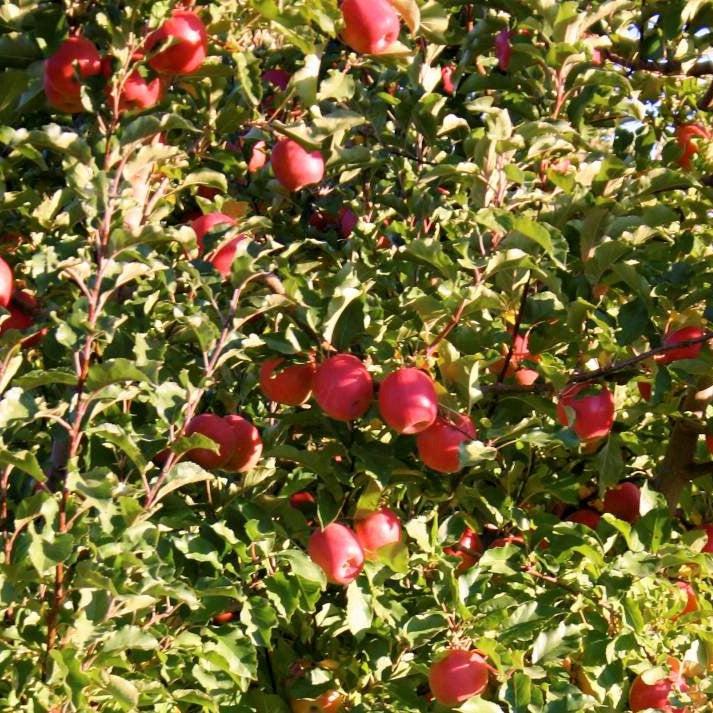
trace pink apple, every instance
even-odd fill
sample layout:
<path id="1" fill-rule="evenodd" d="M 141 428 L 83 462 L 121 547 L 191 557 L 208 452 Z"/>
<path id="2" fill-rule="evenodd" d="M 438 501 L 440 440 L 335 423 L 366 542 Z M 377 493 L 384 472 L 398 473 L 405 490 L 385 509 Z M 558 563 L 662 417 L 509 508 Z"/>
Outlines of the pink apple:
<path id="1" fill-rule="evenodd" d="M 575 416 L 573 428 L 580 440 L 586 443 L 606 437 L 610 433 L 614 420 L 614 397 L 608 389 L 602 388 L 598 393 L 590 394 L 581 394 L 582 391 L 589 388 L 591 384 L 577 384 L 564 390 L 560 395 L 557 407 L 557 416 L 560 423 L 565 426 L 570 425 L 566 408 L 571 408 L 574 412 Z"/>
<path id="2" fill-rule="evenodd" d="M 695 359 L 700 353 L 703 347 L 703 342 L 683 347 L 658 354 L 654 356 L 655 361 L 661 364 L 669 364 L 675 361 L 685 359 Z M 664 337 L 662 346 L 672 346 L 685 341 L 702 337 L 706 332 L 699 327 L 690 326 L 667 333 Z"/>
<path id="3" fill-rule="evenodd" d="M 481 693 L 485 690 L 488 682 L 490 667 L 480 654 L 476 652 L 455 648 L 450 648 L 431 665 L 428 676 L 429 686 L 433 697 L 440 703 L 447 706 L 456 706 Z"/>
<path id="4" fill-rule="evenodd" d="M 370 374 L 362 362 L 355 356 L 348 354 L 338 354 L 326 360 L 318 367 L 314 380 L 314 396 L 317 403 L 327 415 L 336 420 L 351 421 L 363 416 L 370 406 L 373 396 L 373 382 Z"/>
<path id="5" fill-rule="evenodd" d="M 416 368 L 403 367 L 389 374 L 380 385 L 379 394 L 379 409 L 383 421 L 394 430 L 401 434 L 416 434 L 422 432 L 434 423 L 438 412 L 437 396 L 433 381 L 426 373 Z"/>
<path id="6" fill-rule="evenodd" d="M 383 547 L 397 543 L 401 541 L 401 523 L 397 515 L 391 510 L 386 507 L 361 517 L 355 521 L 355 531 L 356 537 L 364 552 L 366 559 L 376 559 L 379 550 Z"/>
<path id="7" fill-rule="evenodd" d="M 260 459 L 263 447 L 262 441 L 258 430 L 251 422 L 239 415 L 226 415 L 223 420 L 232 428 L 232 447 L 226 462 L 223 467 L 226 471 L 242 473 L 250 471 L 256 466 Z"/>
<path id="8" fill-rule="evenodd" d="M 376 55 L 386 53 L 398 38 L 400 30 L 400 22 L 398 14 L 392 5 L 386 0 L 344 0 L 341 9 L 345 25 L 342 37 L 345 43 L 357 52 Z"/>
<path id="9" fill-rule="evenodd" d="M 193 417 L 188 424 L 186 430 L 186 435 L 201 434 L 216 442 L 220 449 L 217 453 L 206 448 L 195 448 L 186 453 L 186 459 L 196 463 L 207 470 L 211 470 L 223 467 L 231 456 L 234 447 L 235 435 L 232 426 L 217 414 L 205 413 Z"/>
<path id="10" fill-rule="evenodd" d="M 285 364 L 285 359 L 278 357 L 267 359 L 262 365 L 259 374 L 259 384 L 260 388 L 267 398 L 278 403 L 295 406 L 305 403 L 311 394 L 316 370 L 314 363 L 310 362 L 303 364 Z"/>
<path id="11" fill-rule="evenodd" d="M 329 582 L 342 585 L 346 585 L 355 580 L 363 568 L 364 562 L 364 553 L 353 531 L 344 525 L 337 523 L 331 523 L 321 530 L 317 530 L 311 535 L 308 545 L 308 553 L 310 557 L 324 572 Z"/>
<path id="12" fill-rule="evenodd" d="M 453 473 L 461 470 L 460 459 L 460 445 L 477 437 L 477 431 L 470 418 L 462 414 L 452 414 L 447 418 L 438 416 L 432 425 L 417 435 L 416 441 L 419 457 L 425 465 L 441 473 Z"/>
<path id="13" fill-rule="evenodd" d="M 207 55 L 208 41 L 206 30 L 204 24 L 194 12 L 186 10 L 174 10 L 170 18 L 165 21 L 157 30 L 148 35 L 145 41 L 145 52 L 149 55 L 148 64 L 156 72 L 168 75 L 189 75 L 201 67 Z M 163 45 L 169 45 L 164 49 L 159 49 Z M 153 50 L 158 50 L 155 54 L 151 54 Z"/>
<path id="14" fill-rule="evenodd" d="M 683 691 L 687 690 L 687 686 L 682 677 L 672 674 L 651 684 L 645 683 L 641 676 L 637 676 L 629 689 L 629 702 L 630 710 L 635 713 L 649 709 L 654 709 L 668 713 L 675 711 L 684 711 L 681 707 L 670 705 L 669 700 L 670 694 L 677 689 Z"/>
<path id="15" fill-rule="evenodd" d="M 88 77 L 100 74 L 101 70 L 101 58 L 98 51 L 92 42 L 81 36 L 74 36 L 65 40 L 54 54 L 45 61 L 43 81 L 45 93 L 48 101 L 53 107 L 68 113 L 82 112 L 83 108 L 81 101 L 81 86 L 80 81 Z"/>
<path id="16" fill-rule="evenodd" d="M 319 183 L 324 175 L 324 160 L 320 151 L 308 151 L 295 141 L 291 139 L 280 139 L 273 148 L 271 156 L 271 163 L 276 179 L 289 191 L 297 191 L 306 186 Z"/>

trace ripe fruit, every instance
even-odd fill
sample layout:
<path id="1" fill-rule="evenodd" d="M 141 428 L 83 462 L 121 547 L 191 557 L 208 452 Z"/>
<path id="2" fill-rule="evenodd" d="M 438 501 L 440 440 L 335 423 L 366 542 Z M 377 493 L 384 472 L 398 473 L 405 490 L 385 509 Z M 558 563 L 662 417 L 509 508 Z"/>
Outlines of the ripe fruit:
<path id="1" fill-rule="evenodd" d="M 454 473 L 461 469 L 459 452 L 461 444 L 477 438 L 477 431 L 470 418 L 462 414 L 451 414 L 448 418 L 438 417 L 431 426 L 417 435 L 416 441 L 419 457 L 425 465 L 441 473 Z"/>
<path id="2" fill-rule="evenodd" d="M 263 141 L 257 141 L 252 148 L 251 155 L 247 165 L 248 171 L 250 173 L 255 173 L 267 164 L 268 157 L 266 149 L 266 143 Z"/>
<path id="3" fill-rule="evenodd" d="M 455 65 L 449 64 L 441 67 L 441 75 L 443 90 L 448 94 L 455 95 L 456 88 L 453 82 L 453 75 L 456 69 Z"/>
<path id="4" fill-rule="evenodd" d="M 170 75 L 186 75 L 195 72 L 203 63 L 206 57 L 208 45 L 206 29 L 199 17 L 193 11 L 181 10 L 174 10 L 170 18 L 165 21 L 157 30 L 148 35 L 145 42 L 145 50 L 147 54 L 165 44 L 171 43 L 166 49 L 160 50 L 148 59 L 149 66 L 157 72 Z"/>
<path id="5" fill-rule="evenodd" d="M 373 396 L 373 384 L 371 376 L 362 362 L 355 356 L 348 354 L 338 354 L 324 361 L 317 369 L 314 379 L 314 396 L 317 403 L 327 415 L 336 420 L 349 421 L 359 418 L 367 412 Z"/>
<path id="6" fill-rule="evenodd" d="M 356 537 L 364 552 L 366 559 L 375 559 L 379 549 L 385 546 L 401 542 L 401 523 L 397 515 L 391 510 L 386 507 L 355 520 L 355 531 Z"/>
<path id="7" fill-rule="evenodd" d="M 588 508 L 584 508 L 574 512 L 567 517 L 566 521 L 584 525 L 594 530 L 596 529 L 601 519 L 601 515 L 597 512 Z"/>
<path id="8" fill-rule="evenodd" d="M 232 265 L 235 259 L 238 245 L 247 237 L 241 234 L 231 239 L 216 250 L 213 255 L 208 258 L 208 262 L 226 279 L 230 276 L 232 269 Z"/>
<path id="9" fill-rule="evenodd" d="M 535 381 L 539 378 L 539 374 L 536 370 L 521 368 L 515 372 L 514 376 L 515 382 L 522 386 L 528 387 L 535 383 Z"/>
<path id="10" fill-rule="evenodd" d="M 342 238 L 346 239 L 349 238 L 358 223 L 358 216 L 348 207 L 342 207 L 339 212 L 338 219 L 339 217 L 339 232 Z"/>
<path id="11" fill-rule="evenodd" d="M 498 62 L 498 68 L 504 72 L 508 70 L 512 54 L 511 35 L 509 30 L 504 29 L 497 34 L 495 40 L 495 51 Z"/>
<path id="12" fill-rule="evenodd" d="M 456 545 L 452 547 L 445 547 L 444 551 L 447 555 L 461 559 L 456 569 L 456 573 L 459 574 L 473 567 L 483 552 L 483 546 L 477 533 L 467 526 Z"/>
<path id="13" fill-rule="evenodd" d="M 490 543 L 490 548 L 496 548 L 503 547 L 510 544 L 525 545 L 525 539 L 520 535 L 509 535 L 497 538 Z"/>
<path id="14" fill-rule="evenodd" d="M 191 226 L 196 234 L 199 253 L 202 254 L 205 248 L 204 241 L 205 235 L 218 226 L 231 226 L 235 225 L 235 221 L 231 216 L 218 212 L 203 214 L 191 222 Z M 240 240 L 245 236 L 239 236 Z"/>
<path id="15" fill-rule="evenodd" d="M 271 69 L 263 72 L 262 77 L 263 81 L 267 82 L 283 92 L 287 87 L 291 78 L 291 74 L 283 69 Z"/>
<path id="16" fill-rule="evenodd" d="M 442 705 L 453 706 L 464 702 L 472 697 L 481 693 L 487 686 L 490 667 L 478 652 L 459 649 L 449 649 L 444 655 L 431 665 L 428 676 L 429 686 L 433 697 Z"/>
<path id="17" fill-rule="evenodd" d="M 706 446 L 710 454 L 713 455 L 713 434 L 706 434 L 705 439 Z"/>
<path id="18" fill-rule="evenodd" d="M 637 387 L 639 391 L 641 397 L 646 401 L 650 401 L 652 394 L 652 386 L 651 382 L 641 382 L 637 382 Z"/>
<path id="19" fill-rule="evenodd" d="M 699 138 L 710 140 L 711 136 L 710 131 L 705 127 L 694 123 L 692 124 L 684 124 L 677 127 L 676 132 L 676 139 L 682 154 L 677 161 L 680 166 L 685 169 L 690 169 L 693 156 L 698 152 L 698 147 L 692 139 Z"/>
<path id="20" fill-rule="evenodd" d="M 238 612 L 226 611 L 218 614 L 213 617 L 212 622 L 215 625 L 220 625 L 231 622 L 239 617 L 237 613 Z"/>
<path id="21" fill-rule="evenodd" d="M 671 705 L 669 701 L 669 695 L 677 688 L 682 691 L 686 690 L 687 686 L 681 678 L 673 674 L 666 678 L 660 679 L 652 684 L 646 684 L 640 675 L 636 677 L 629 690 L 629 703 L 632 713 L 652 708 L 669 713 L 673 711 L 686 710 L 680 707 Z"/>
<path id="22" fill-rule="evenodd" d="M 346 585 L 356 579 L 364 566 L 364 553 L 353 531 L 344 525 L 337 523 L 331 523 L 324 529 L 314 531 L 309 540 L 308 547 L 308 554 L 315 563 L 322 568 L 329 582 L 342 585 Z"/>
<path id="23" fill-rule="evenodd" d="M 92 42 L 81 36 L 75 36 L 67 39 L 61 44 L 56 52 L 46 60 L 44 67 L 43 82 L 44 89 L 48 102 L 57 109 L 69 113 L 74 113 L 82 111 L 80 80 L 101 73 L 101 58 L 98 51 Z"/>
<path id="24" fill-rule="evenodd" d="M 696 593 L 692 586 L 687 582 L 679 580 L 673 583 L 686 595 L 686 603 L 683 609 L 675 618 L 698 610 L 698 602 Z"/>
<path id="25" fill-rule="evenodd" d="M 340 693 L 336 691 L 328 691 L 321 695 L 315 699 L 306 699 L 292 700 L 291 705 L 292 713 L 339 713 L 343 708 L 344 700 L 344 696 Z"/>
<path id="26" fill-rule="evenodd" d="M 698 530 L 707 535 L 707 539 L 706 543 L 702 549 L 701 552 L 713 553 L 713 524 L 705 524 Z"/>
<path id="27" fill-rule="evenodd" d="M 668 364 L 678 360 L 687 359 L 695 359 L 702 350 L 703 342 L 675 349 L 655 355 L 654 360 L 661 364 Z M 662 344 L 664 346 L 671 346 L 692 339 L 696 339 L 702 337 L 706 332 L 699 327 L 691 326 L 676 330 L 665 335 Z"/>
<path id="28" fill-rule="evenodd" d="M 424 372 L 415 368 L 400 368 L 387 376 L 380 385 L 379 394 L 379 409 L 383 421 L 400 434 L 418 434 L 433 424 L 437 416 L 437 396 L 432 379 Z"/>
<path id="29" fill-rule="evenodd" d="M 565 389 L 560 395 L 557 407 L 557 416 L 560 423 L 565 426 L 569 426 L 569 419 L 565 408 L 573 408 L 575 415 L 573 429 L 582 442 L 587 442 L 606 437 L 611 430 L 614 420 L 614 398 L 610 391 L 605 388 L 595 394 L 578 395 L 585 389 L 589 388 L 589 384 L 578 384 Z"/>
<path id="30" fill-rule="evenodd" d="M 0 306 L 7 308 L 11 300 L 14 287 L 14 276 L 11 268 L 4 259 L 0 258 Z"/>
<path id="31" fill-rule="evenodd" d="M 512 343 L 512 354 L 505 375 L 508 377 L 515 376 L 516 380 L 523 385 L 530 385 L 537 378 L 538 374 L 532 370 L 521 368 L 524 361 L 539 362 L 541 358 L 540 355 L 532 354 L 529 349 L 529 334 L 517 334 Z M 503 352 L 505 356 L 497 361 L 489 367 L 490 372 L 499 375 L 504 366 L 507 353 L 510 350 L 508 346 L 503 345 Z M 531 374 L 535 374 L 535 378 L 528 384 L 523 382 L 527 381 L 531 378 Z M 522 375 L 518 378 L 518 371 L 529 372 Z"/>
<path id="32" fill-rule="evenodd" d="M 627 522 L 632 523 L 636 521 L 639 517 L 640 497 L 640 490 L 638 486 L 633 483 L 628 482 L 624 482 L 608 490 L 605 494 L 603 504 L 603 508 L 604 512 L 612 514 L 618 518 Z"/>
<path id="33" fill-rule="evenodd" d="M 189 450 L 186 454 L 186 459 L 196 463 L 205 469 L 210 470 L 223 467 L 231 456 L 233 452 L 235 437 L 234 429 L 221 417 L 215 414 L 205 413 L 192 418 L 186 427 L 186 435 L 189 436 L 196 433 L 204 435 L 217 443 L 219 447 L 219 453 L 203 448 L 196 448 Z"/>
<path id="34" fill-rule="evenodd" d="M 164 88 L 163 82 L 158 78 L 148 81 L 142 77 L 138 71 L 134 70 L 126 79 L 120 93 L 118 107 L 120 112 L 138 110 L 144 110 L 152 107 L 159 102 L 163 98 Z"/>
<path id="35" fill-rule="evenodd" d="M 399 16 L 393 6 L 386 0 L 344 0 L 341 8 L 345 26 L 342 37 L 344 42 L 357 52 L 376 55 L 388 52 L 390 47 L 398 38 L 400 30 Z"/>
<path id="36" fill-rule="evenodd" d="M 280 139 L 273 148 L 270 161 L 276 178 L 288 191 L 296 191 L 306 186 L 318 183 L 322 180 L 324 173 L 324 160 L 320 151 L 308 151 L 295 141 L 291 139 Z"/>
<path id="37" fill-rule="evenodd" d="M 286 361 L 280 357 L 267 359 L 262 365 L 259 372 L 259 387 L 268 399 L 285 405 L 296 406 L 302 404 L 307 401 L 311 393 L 316 369 L 314 363 L 288 365 L 280 369 L 280 365 Z"/>
<path id="38" fill-rule="evenodd" d="M 232 448 L 224 465 L 224 469 L 231 472 L 247 472 L 255 466 L 261 457 L 263 445 L 258 429 L 249 421 L 238 415 L 228 415 L 224 417 L 224 421 L 232 430 L 233 435 Z"/>
<path id="39" fill-rule="evenodd" d="M 301 511 L 313 511 L 316 504 L 316 500 L 313 494 L 306 491 L 301 491 L 291 495 L 289 498 L 290 505 L 295 508 Z"/>

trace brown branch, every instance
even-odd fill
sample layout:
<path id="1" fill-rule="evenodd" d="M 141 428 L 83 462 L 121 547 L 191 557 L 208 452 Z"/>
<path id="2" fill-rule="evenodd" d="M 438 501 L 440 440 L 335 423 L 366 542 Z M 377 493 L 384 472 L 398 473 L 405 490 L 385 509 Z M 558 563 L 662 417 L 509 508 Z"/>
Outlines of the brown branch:
<path id="1" fill-rule="evenodd" d="M 449 321 L 426 350 L 426 358 L 431 357 L 435 352 L 437 350 L 438 346 L 458 324 L 461 318 L 467 303 L 464 298 L 460 303 Z"/>
<path id="2" fill-rule="evenodd" d="M 615 63 L 634 71 L 647 71 L 653 73 L 669 76 L 678 76 L 699 77 L 713 74 L 713 62 L 706 60 L 699 61 L 695 64 L 687 71 L 683 73 L 682 62 L 675 60 L 670 60 L 663 62 L 658 62 L 654 60 L 649 60 L 638 57 L 635 59 L 624 57 L 607 49 L 606 57 Z"/>

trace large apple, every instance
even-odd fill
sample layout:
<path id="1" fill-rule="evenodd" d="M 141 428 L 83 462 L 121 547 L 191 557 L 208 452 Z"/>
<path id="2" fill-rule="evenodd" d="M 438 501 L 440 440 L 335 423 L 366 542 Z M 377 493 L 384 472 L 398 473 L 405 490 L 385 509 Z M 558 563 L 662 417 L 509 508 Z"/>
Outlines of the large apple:
<path id="1" fill-rule="evenodd" d="M 210 413 L 205 413 L 194 417 L 190 420 L 186 428 L 186 435 L 201 434 L 218 443 L 219 449 L 217 453 L 206 448 L 198 448 L 192 449 L 186 453 L 186 458 L 208 470 L 224 467 L 233 452 L 236 435 L 232 427 L 223 417 Z"/>
<path id="2" fill-rule="evenodd" d="M 196 234 L 197 242 L 200 254 L 204 252 L 205 246 L 204 241 L 205 235 L 218 226 L 224 226 L 229 227 L 235 225 L 235 221 L 231 216 L 218 212 L 214 212 L 202 215 L 191 222 L 191 226 Z"/>
<path id="3" fill-rule="evenodd" d="M 456 569 L 456 573 L 460 574 L 474 566 L 484 551 L 482 543 L 477 533 L 469 527 L 466 527 L 455 546 L 444 548 L 444 553 L 450 556 L 458 558 L 460 561 Z"/>
<path id="4" fill-rule="evenodd" d="M 486 687 L 488 682 L 490 667 L 480 654 L 474 651 L 453 648 L 449 650 L 431 665 L 428 676 L 429 686 L 433 697 L 440 703 L 447 706 L 455 706 L 481 693 Z"/>
<path id="5" fill-rule="evenodd" d="M 624 482 L 607 490 L 604 497 L 603 504 L 603 509 L 605 513 L 609 513 L 614 515 L 620 519 L 632 523 L 638 520 L 640 507 L 640 490 L 638 486 L 633 483 L 628 482 Z"/>
<path id="6" fill-rule="evenodd" d="M 351 421 L 363 416 L 370 406 L 373 396 L 373 383 L 372 378 L 365 366 L 357 357 L 349 354 L 337 354 L 323 362 L 317 369 L 314 379 L 314 396 L 317 403 L 327 415 L 336 420 Z"/>
<path id="7" fill-rule="evenodd" d="M 339 713 L 343 708 L 344 700 L 344 696 L 337 691 L 332 690 L 324 693 L 315 699 L 300 699 L 291 701 L 291 707 L 292 713 Z"/>
<path id="8" fill-rule="evenodd" d="M 401 542 L 401 523 L 397 515 L 391 510 L 387 508 L 381 508 L 356 520 L 354 528 L 356 537 L 364 552 L 366 559 L 375 559 L 378 555 L 378 551 L 383 547 Z"/>
<path id="9" fill-rule="evenodd" d="M 0 306 L 7 308 L 12 298 L 14 287 L 14 278 L 12 269 L 6 261 L 2 258 L 0 258 Z"/>
<path id="10" fill-rule="evenodd" d="M 149 109 L 158 103 L 163 97 L 165 85 L 160 78 L 155 78 L 149 81 L 141 76 L 137 70 L 133 70 L 126 79 L 120 93 L 118 107 L 120 112 Z"/>
<path id="11" fill-rule="evenodd" d="M 601 519 L 601 515 L 597 512 L 589 508 L 583 508 L 571 513 L 566 519 L 566 521 L 584 525 L 596 531 L 596 529 Z"/>
<path id="12" fill-rule="evenodd" d="M 669 703 L 669 696 L 676 689 L 683 691 L 687 690 L 687 686 L 683 678 L 672 673 L 669 677 L 658 680 L 654 683 L 648 684 L 638 675 L 629 689 L 629 705 L 632 713 L 649 709 L 654 709 L 667 713 L 686 710 Z"/>
<path id="13" fill-rule="evenodd" d="M 557 406 L 557 416 L 560 423 L 565 426 L 570 426 L 567 409 L 571 408 L 575 413 L 573 428 L 580 440 L 586 443 L 606 437 L 610 432 L 613 425 L 615 409 L 613 395 L 608 389 L 602 388 L 598 393 L 582 394 L 583 390 L 590 388 L 591 384 L 579 384 L 566 388 L 560 395 Z"/>
<path id="14" fill-rule="evenodd" d="M 270 160 L 276 178 L 288 191 L 297 191 L 306 186 L 318 183 L 322 180 L 324 173 L 324 159 L 320 151 L 307 151 L 297 142 L 291 139 L 281 139 L 273 147 Z"/>
<path id="15" fill-rule="evenodd" d="M 266 360 L 262 365 L 259 372 L 259 384 L 260 388 L 267 398 L 278 403 L 295 406 L 305 403 L 308 399 L 312 391 L 313 384 L 316 367 L 313 362 L 302 364 L 295 364 L 282 366 L 286 360 L 278 356 Z"/>
<path id="16" fill-rule="evenodd" d="M 703 347 L 703 342 L 685 346 L 655 355 L 654 360 L 661 364 L 668 364 L 678 360 L 687 359 L 695 359 L 700 353 Z M 663 339 L 662 346 L 672 346 L 685 341 L 702 337 L 706 332 L 699 327 L 692 326 L 682 328 L 666 334 Z"/>
<path id="17" fill-rule="evenodd" d="M 386 424 L 399 433 L 404 434 L 418 434 L 433 424 L 438 414 L 437 394 L 431 377 L 417 368 L 403 367 L 389 374 L 382 382 L 379 389 L 379 406 L 381 417 Z"/>
<path id="18" fill-rule="evenodd" d="M 676 139 L 679 147 L 682 153 L 678 160 L 678 164 L 685 169 L 690 169 L 693 157 L 699 150 L 693 139 L 698 139 L 711 140 L 711 133 L 708 128 L 695 123 L 679 125 L 676 130 Z"/>
<path id="19" fill-rule="evenodd" d="M 342 35 L 344 42 L 357 52 L 376 55 L 386 53 L 398 38 L 400 30 L 400 22 L 398 14 L 392 5 L 386 0 L 344 0 L 341 7 L 345 27 Z"/>
<path id="20" fill-rule="evenodd" d="M 241 473 L 250 471 L 259 462 L 262 452 L 263 446 L 259 431 L 250 421 L 240 415 L 232 414 L 224 417 L 224 421 L 230 426 L 233 432 L 232 448 L 223 468 L 228 471 Z"/>
<path id="21" fill-rule="evenodd" d="M 323 529 L 314 531 L 311 536 L 308 543 L 308 553 L 311 558 L 324 572 L 328 581 L 335 584 L 346 585 L 355 580 L 363 568 L 364 562 L 364 553 L 353 531 L 346 526 L 338 523 L 332 523 Z"/>
<path id="22" fill-rule="evenodd" d="M 477 434 L 476 428 L 468 416 L 461 414 L 453 414 L 446 417 L 437 417 L 433 424 L 416 436 L 416 441 L 419 457 L 425 465 L 441 473 L 453 473 L 461 470 L 460 459 L 460 445 L 476 438 Z"/>
<path id="23" fill-rule="evenodd" d="M 194 12 L 186 10 L 174 10 L 170 18 L 165 21 L 157 30 L 149 34 L 145 42 L 145 50 L 148 55 L 156 49 L 156 53 L 149 57 L 148 62 L 149 66 L 157 72 L 168 75 L 186 75 L 194 72 L 201 67 L 207 55 L 208 41 L 205 26 L 198 16 Z M 163 45 L 167 45 L 164 50 L 159 48 Z"/>
<path id="24" fill-rule="evenodd" d="M 49 103 L 55 108 L 68 113 L 77 113 L 83 110 L 81 99 L 81 80 L 91 76 L 98 75 L 101 71 L 101 58 L 97 49 L 92 42 L 81 36 L 74 36 L 65 40 L 54 54 L 47 59 L 44 66 L 43 81 L 44 90 Z"/>

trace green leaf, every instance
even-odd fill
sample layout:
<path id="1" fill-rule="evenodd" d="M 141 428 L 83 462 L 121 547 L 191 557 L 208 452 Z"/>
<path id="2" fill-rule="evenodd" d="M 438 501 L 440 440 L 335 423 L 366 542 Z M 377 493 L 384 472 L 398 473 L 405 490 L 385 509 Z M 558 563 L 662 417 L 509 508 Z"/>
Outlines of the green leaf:
<path id="1" fill-rule="evenodd" d="M 364 630 L 368 629 L 371 625 L 373 610 L 370 600 L 365 593 L 360 587 L 357 581 L 353 581 L 347 586 L 346 593 L 347 600 L 346 619 L 347 626 L 352 634 L 355 635 Z"/>
<path id="2" fill-rule="evenodd" d="M 111 634 L 104 642 L 102 648 L 105 653 L 116 651 L 133 650 L 151 651 L 158 648 L 159 642 L 150 634 L 143 630 L 139 626 L 131 625 L 126 625 L 119 628 Z"/>

